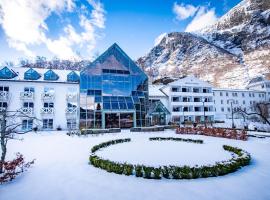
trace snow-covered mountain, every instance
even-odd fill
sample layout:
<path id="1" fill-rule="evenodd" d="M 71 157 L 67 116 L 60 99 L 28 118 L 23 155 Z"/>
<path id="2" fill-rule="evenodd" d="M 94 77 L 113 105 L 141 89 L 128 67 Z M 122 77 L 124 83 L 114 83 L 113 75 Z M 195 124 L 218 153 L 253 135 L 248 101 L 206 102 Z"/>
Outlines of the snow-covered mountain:
<path id="1" fill-rule="evenodd" d="M 138 59 L 138 64 L 152 77 L 174 76 L 175 77 L 190 74 L 194 74 L 200 78 L 209 81 L 216 86 L 225 87 L 244 87 L 249 78 L 262 73 L 270 72 L 270 0 L 243 0 L 217 21 L 217 23 L 196 33 L 180 33 L 176 32 L 167 34 L 147 55 Z"/>

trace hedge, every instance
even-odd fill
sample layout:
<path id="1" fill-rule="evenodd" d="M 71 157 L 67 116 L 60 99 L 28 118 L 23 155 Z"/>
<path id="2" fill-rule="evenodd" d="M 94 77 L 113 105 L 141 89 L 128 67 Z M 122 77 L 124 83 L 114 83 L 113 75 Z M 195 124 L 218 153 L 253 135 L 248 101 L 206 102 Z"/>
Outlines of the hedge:
<path id="1" fill-rule="evenodd" d="M 250 154 L 243 150 L 242 149 L 226 145 L 223 145 L 223 149 L 232 153 L 232 158 L 229 160 L 220 162 L 216 162 L 214 165 L 196 166 L 192 167 L 188 166 L 164 166 L 156 167 L 141 165 L 135 165 L 127 163 L 123 163 L 107 160 L 95 155 L 95 152 L 103 148 L 120 143 L 129 142 L 131 141 L 130 137 L 125 139 L 121 139 L 108 141 L 95 146 L 91 150 L 92 154 L 91 154 L 89 159 L 91 164 L 95 167 L 105 170 L 110 173 L 123 174 L 128 176 L 130 175 L 134 175 L 137 177 L 142 177 L 148 179 L 159 179 L 163 178 L 170 179 L 191 179 L 212 177 L 221 176 L 234 172 L 243 167 L 250 164 L 251 158 Z M 198 140 L 167 137 L 169 138 L 161 137 L 154 137 L 148 139 L 151 141 L 158 141 L 167 140 L 187 142 L 191 142 L 201 144 L 204 142 L 202 140 Z"/>

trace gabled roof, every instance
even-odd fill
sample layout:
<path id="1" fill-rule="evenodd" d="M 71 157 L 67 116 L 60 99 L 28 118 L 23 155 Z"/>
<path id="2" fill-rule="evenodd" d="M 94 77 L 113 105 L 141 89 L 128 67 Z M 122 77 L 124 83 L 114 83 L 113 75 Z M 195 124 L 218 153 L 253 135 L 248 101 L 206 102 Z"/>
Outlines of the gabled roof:
<path id="1" fill-rule="evenodd" d="M 149 108 L 147 115 L 160 114 L 164 113 L 167 114 L 165 115 L 170 114 L 169 110 L 165 107 L 161 101 L 157 101 L 153 103 L 152 103 Z"/>
<path id="2" fill-rule="evenodd" d="M 11 79 L 16 77 L 17 76 L 18 76 L 13 70 L 8 68 L 9 67 L 5 67 L 1 69 L 0 72 L 0 79 Z"/>
<path id="3" fill-rule="evenodd" d="M 24 79 L 27 80 L 38 80 L 41 76 L 37 71 L 32 68 L 28 69 L 24 74 Z"/>
<path id="4" fill-rule="evenodd" d="M 111 46 L 102 54 L 94 61 L 83 70 L 84 71 L 88 69 L 86 68 L 93 68 L 92 71 L 97 71 L 95 72 L 101 73 L 101 71 L 99 70 L 106 69 L 126 70 L 127 70 L 131 72 L 133 74 L 143 74 L 147 79 L 147 75 L 144 72 L 128 55 L 115 43 Z M 101 68 L 102 69 L 97 69 L 97 68 Z M 114 58 L 111 57 L 113 56 Z"/>
<path id="5" fill-rule="evenodd" d="M 190 76 L 185 76 L 181 78 L 180 78 L 177 80 L 168 84 L 169 85 L 171 86 L 176 85 L 188 85 L 196 87 L 196 86 L 205 87 L 212 87 L 212 85 L 206 81 L 201 80 L 192 75 L 188 75 Z"/>
<path id="6" fill-rule="evenodd" d="M 158 84 L 152 84 L 154 85 L 149 85 L 149 98 L 154 97 L 164 97 L 168 96 L 160 89 L 163 87 L 164 87 L 164 85 Z"/>

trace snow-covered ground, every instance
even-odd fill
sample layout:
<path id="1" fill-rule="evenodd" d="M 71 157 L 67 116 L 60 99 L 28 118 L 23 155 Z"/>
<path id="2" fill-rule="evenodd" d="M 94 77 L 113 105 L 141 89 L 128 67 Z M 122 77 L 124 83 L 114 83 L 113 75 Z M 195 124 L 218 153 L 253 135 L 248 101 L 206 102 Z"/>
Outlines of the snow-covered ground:
<path id="1" fill-rule="evenodd" d="M 27 199 L 50 200 L 105 199 L 121 199 L 125 200 L 134 199 L 203 199 L 217 199 L 221 200 L 226 199 L 258 199 L 262 200 L 266 199 L 270 199 L 270 193 L 269 189 L 270 181 L 270 138 L 261 139 L 255 138 L 250 138 L 247 142 L 202 136 L 182 135 L 176 135 L 173 131 L 169 131 L 158 133 L 130 133 L 127 131 L 120 133 L 97 136 L 79 137 L 69 137 L 63 132 L 44 133 L 37 134 L 31 133 L 23 136 L 24 141 L 10 141 L 9 146 L 8 158 L 13 158 L 15 152 L 20 152 L 29 160 L 36 158 L 35 165 L 12 182 L 0 186 L 0 200 L 22 200 Z M 165 179 L 157 180 L 150 180 L 128 176 L 112 174 L 100 169 L 95 168 L 88 164 L 89 153 L 92 146 L 111 139 L 122 138 L 128 137 L 132 138 L 132 143 L 120 144 L 103 149 L 99 154 L 115 160 L 126 160 L 132 162 L 136 160 L 150 164 L 159 164 L 171 162 L 187 164 L 188 163 L 194 164 L 197 160 L 199 165 L 205 162 L 226 159 L 231 156 L 221 149 L 223 144 L 239 147 L 251 153 L 252 159 L 251 165 L 243 168 L 235 173 L 220 177 L 191 180 L 169 180 Z M 181 142 L 161 142 L 157 141 L 147 142 L 148 138 L 155 136 L 170 136 L 188 138 L 203 139 L 205 144 L 189 144 Z"/>

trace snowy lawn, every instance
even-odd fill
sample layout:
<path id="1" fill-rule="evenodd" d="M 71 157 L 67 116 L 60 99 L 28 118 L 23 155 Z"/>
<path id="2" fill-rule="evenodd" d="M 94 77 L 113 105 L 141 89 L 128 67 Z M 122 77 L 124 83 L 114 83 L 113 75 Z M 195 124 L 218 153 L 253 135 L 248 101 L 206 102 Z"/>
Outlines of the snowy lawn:
<path id="1" fill-rule="evenodd" d="M 125 200 L 134 199 L 220 199 L 218 200 L 227 199 L 270 199 L 270 138 L 263 139 L 251 138 L 247 141 L 240 141 L 218 138 L 202 136 L 182 135 L 177 135 L 172 131 L 168 131 L 161 133 L 130 133 L 127 131 L 120 133 L 107 135 L 83 137 L 69 137 L 63 132 L 43 133 L 37 134 L 31 133 L 23 136 L 24 141 L 10 141 L 8 148 L 8 157 L 13 158 L 15 152 L 20 152 L 29 160 L 36 158 L 35 164 L 28 171 L 24 173 L 12 182 L 0 186 L 0 200 L 6 200 L 28 199 L 48 200 L 89 199 L 93 200 L 98 199 L 121 199 Z M 97 153 L 103 157 L 118 161 L 125 161 L 133 163 L 141 163 L 154 165 L 163 164 L 205 164 L 230 158 L 230 154 L 222 149 L 222 145 L 225 144 L 241 148 L 249 152 L 252 157 L 251 165 L 243 168 L 236 172 L 225 176 L 202 179 L 188 180 L 169 180 L 165 179 L 157 180 L 150 180 L 128 176 L 113 174 L 100 169 L 95 168 L 88 164 L 88 160 L 90 152 L 90 148 L 94 145 L 113 139 L 130 137 L 133 140 L 129 143 L 119 144 L 104 149 Z M 197 144 L 181 142 L 165 141 L 148 141 L 148 138 L 156 136 L 170 136 L 186 138 L 200 139 L 204 139 L 204 144 Z"/>

